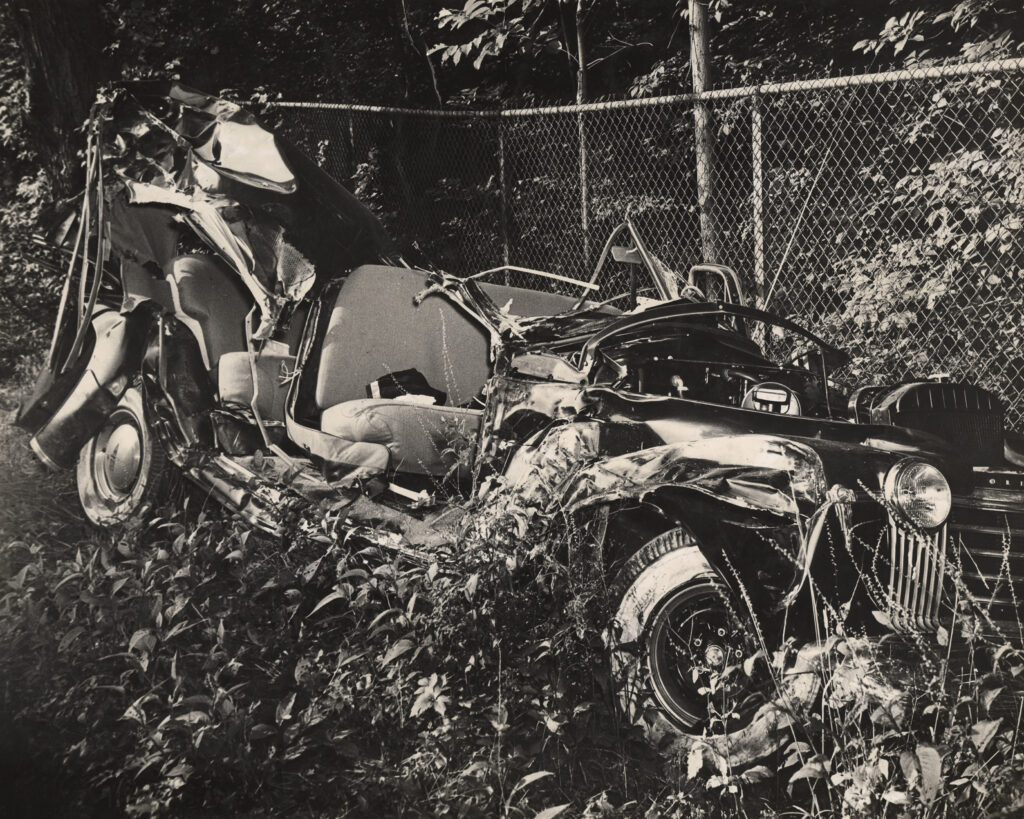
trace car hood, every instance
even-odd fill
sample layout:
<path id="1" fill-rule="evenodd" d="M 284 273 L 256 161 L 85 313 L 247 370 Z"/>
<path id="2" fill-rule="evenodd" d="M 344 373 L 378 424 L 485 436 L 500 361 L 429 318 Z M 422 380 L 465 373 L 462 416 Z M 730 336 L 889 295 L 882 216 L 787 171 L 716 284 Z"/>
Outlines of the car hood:
<path id="1" fill-rule="evenodd" d="M 806 444 L 821 458 L 829 484 L 840 483 L 852 489 L 865 488 L 875 491 L 879 486 L 879 475 L 884 475 L 895 462 L 906 457 L 920 457 L 940 467 L 956 494 L 969 493 L 973 480 L 973 471 L 945 441 L 926 433 L 901 427 L 850 423 L 846 421 L 775 414 L 678 398 L 666 398 L 627 394 L 606 388 L 591 388 L 585 391 L 591 403 L 590 413 L 613 423 L 640 424 L 647 430 L 645 446 L 667 444 L 724 436 L 769 435 Z"/>

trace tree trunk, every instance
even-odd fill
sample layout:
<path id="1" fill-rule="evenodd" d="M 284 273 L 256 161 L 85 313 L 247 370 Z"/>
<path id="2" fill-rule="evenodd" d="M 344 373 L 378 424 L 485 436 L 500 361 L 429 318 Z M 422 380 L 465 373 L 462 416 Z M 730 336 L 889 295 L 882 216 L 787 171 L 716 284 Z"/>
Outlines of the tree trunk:
<path id="1" fill-rule="evenodd" d="M 82 136 L 76 131 L 87 117 L 99 84 L 111 79 L 111 62 L 102 51 L 107 39 L 99 0 L 24 0 L 10 4 L 10 13 L 19 37 L 27 77 L 29 125 L 55 197 L 66 197 L 82 185 L 82 169 L 77 153 L 82 144 Z"/>
<path id="2" fill-rule="evenodd" d="M 713 185 L 714 175 L 714 132 L 709 106 L 703 99 L 697 99 L 694 109 L 696 168 L 703 260 L 707 263 L 718 263 L 717 228 Z M 708 37 L 707 0 L 689 0 L 690 58 L 694 94 L 701 94 L 710 89 L 711 82 Z"/>
<path id="3" fill-rule="evenodd" d="M 587 57 L 585 45 L 585 21 L 586 11 L 584 7 L 584 0 L 577 0 L 575 20 L 576 47 L 577 57 L 577 78 L 576 101 L 578 105 L 587 101 Z"/>

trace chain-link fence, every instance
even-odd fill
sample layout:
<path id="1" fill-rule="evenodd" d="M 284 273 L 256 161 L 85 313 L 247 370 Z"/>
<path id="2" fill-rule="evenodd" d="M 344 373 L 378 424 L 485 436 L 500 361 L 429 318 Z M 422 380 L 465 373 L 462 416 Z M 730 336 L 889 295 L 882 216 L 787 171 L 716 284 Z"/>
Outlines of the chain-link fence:
<path id="1" fill-rule="evenodd" d="M 947 372 L 1001 392 L 1008 401 L 1010 423 L 1019 427 L 1024 419 L 1024 351 L 1020 332 L 1024 319 L 1024 60 L 769 85 L 666 98 L 501 112 L 434 112 L 337 105 L 285 103 L 275 109 L 284 131 L 373 208 L 396 237 L 416 246 L 432 264 L 461 275 L 509 264 L 587 280 L 611 230 L 628 214 L 663 263 L 681 271 L 702 260 L 731 265 L 742 275 L 751 302 L 795 319 L 854 354 L 849 377 L 857 382 Z M 708 211 L 702 232 L 693 116 L 696 105 L 706 105 L 716 126 Z M 540 284 L 530 273 L 509 271 L 493 274 L 512 284 Z"/>

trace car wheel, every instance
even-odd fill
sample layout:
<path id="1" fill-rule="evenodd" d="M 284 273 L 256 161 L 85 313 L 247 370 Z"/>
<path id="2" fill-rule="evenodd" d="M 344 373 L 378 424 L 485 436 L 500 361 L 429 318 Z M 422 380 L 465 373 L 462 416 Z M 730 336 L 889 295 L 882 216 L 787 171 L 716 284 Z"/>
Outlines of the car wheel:
<path id="1" fill-rule="evenodd" d="M 147 421 L 142 394 L 137 388 L 130 388 L 99 432 L 80 451 L 77 467 L 77 483 L 80 502 L 86 517 L 97 526 L 108 528 L 123 523 L 132 517 L 143 513 L 159 500 L 167 485 L 169 467 L 164 450 Z"/>
<path id="2" fill-rule="evenodd" d="M 705 763 L 717 766 L 725 759 L 731 766 L 747 766 L 777 750 L 795 713 L 810 707 L 820 691 L 820 680 L 809 657 L 804 657 L 800 675 L 775 679 L 764 661 L 745 663 L 757 654 L 759 645 L 755 629 L 718 572 L 708 563 L 691 531 L 679 526 L 653 538 L 626 562 L 614 586 L 618 593 L 617 609 L 606 635 L 620 709 L 626 722 L 642 727 L 649 739 L 671 755 L 686 757 L 699 746 Z"/>

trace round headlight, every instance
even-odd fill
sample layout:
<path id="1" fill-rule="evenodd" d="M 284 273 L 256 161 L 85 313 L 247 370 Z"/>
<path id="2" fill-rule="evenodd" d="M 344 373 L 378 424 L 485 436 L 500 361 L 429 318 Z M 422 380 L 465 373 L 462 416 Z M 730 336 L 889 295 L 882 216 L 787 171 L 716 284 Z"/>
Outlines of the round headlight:
<path id="1" fill-rule="evenodd" d="M 952 499 L 950 487 L 940 470 L 930 464 L 918 460 L 908 459 L 898 463 L 889 470 L 884 483 L 884 493 L 887 502 L 913 524 L 922 528 L 935 528 L 944 523 L 951 509 Z"/>

